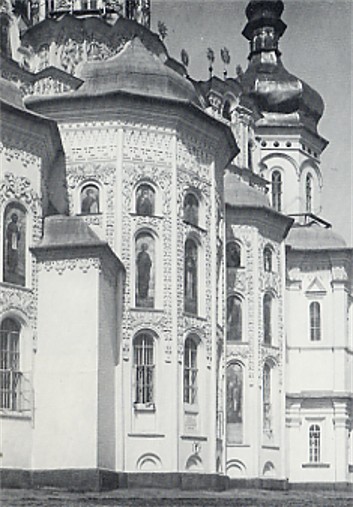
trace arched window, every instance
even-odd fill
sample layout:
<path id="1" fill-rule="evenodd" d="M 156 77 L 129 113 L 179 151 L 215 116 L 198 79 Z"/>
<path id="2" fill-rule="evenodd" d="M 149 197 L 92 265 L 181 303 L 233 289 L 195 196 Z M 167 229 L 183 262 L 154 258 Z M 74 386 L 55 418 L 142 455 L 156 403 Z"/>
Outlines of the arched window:
<path id="1" fill-rule="evenodd" d="M 18 203 L 11 203 L 6 206 L 4 216 L 4 225 L 3 229 L 4 233 L 3 244 L 3 281 L 18 285 L 25 286 L 26 280 L 26 210 Z"/>
<path id="2" fill-rule="evenodd" d="M 272 340 L 272 296 L 268 293 L 267 292 L 264 296 L 263 301 L 263 327 L 264 339 L 264 343 L 269 344 L 271 344 Z"/>
<path id="3" fill-rule="evenodd" d="M 154 378 L 153 379 L 154 371 L 154 339 L 148 332 L 141 332 L 135 337 L 134 344 L 134 381 L 135 387 L 134 404 L 152 404 L 154 401 L 154 384 L 153 386 Z"/>
<path id="4" fill-rule="evenodd" d="M 1 324 L 0 333 L 0 409 L 6 409 L 14 411 L 20 410 L 21 381 L 20 362 L 20 345 L 19 340 L 21 328 L 17 321 L 6 317 Z"/>
<path id="5" fill-rule="evenodd" d="M 154 307 L 155 295 L 155 242 L 152 234 L 145 232 L 141 232 L 136 236 L 135 245 L 136 265 L 135 302 L 136 306 L 143 307 Z"/>
<path id="6" fill-rule="evenodd" d="M 229 100 L 226 100 L 224 103 L 222 113 L 223 118 L 224 118 L 229 121 L 231 121 L 231 113 L 230 108 L 231 110 L 231 104 Z"/>
<path id="7" fill-rule="evenodd" d="M 227 300 L 227 341 L 242 341 L 242 329 L 243 325 L 242 320 L 242 301 L 239 297 L 235 296 L 230 296 Z"/>
<path id="8" fill-rule="evenodd" d="M 313 183 L 313 179 L 311 174 L 307 174 L 306 179 L 306 187 L 305 185 L 306 193 L 306 211 L 307 213 L 311 213 L 312 211 L 312 203 Z"/>
<path id="9" fill-rule="evenodd" d="M 100 212 L 99 193 L 99 188 L 94 184 L 89 183 L 82 188 L 80 197 L 81 201 L 81 214 L 96 214 Z"/>
<path id="10" fill-rule="evenodd" d="M 264 433 L 270 434 L 272 431 L 272 408 L 271 401 L 272 397 L 271 386 L 271 369 L 269 365 L 265 363 L 263 371 L 263 429 Z"/>
<path id="11" fill-rule="evenodd" d="M 196 197 L 194 193 L 190 192 L 186 194 L 184 201 L 184 221 L 197 226 L 199 221 L 199 201 L 197 197 Z"/>
<path id="12" fill-rule="evenodd" d="M 187 239 L 185 246 L 184 269 L 184 307 L 185 311 L 190 313 L 197 314 L 197 300 L 198 268 L 197 264 L 198 258 L 198 249 L 197 245 L 193 239 Z"/>
<path id="13" fill-rule="evenodd" d="M 319 425 L 314 424 L 309 427 L 309 463 L 319 463 L 321 459 L 321 430 Z"/>
<path id="14" fill-rule="evenodd" d="M 150 216 L 154 215 L 155 209 L 155 191 L 151 185 L 144 183 L 137 187 L 136 192 L 136 211 L 137 215 Z"/>
<path id="15" fill-rule="evenodd" d="M 282 209 L 282 176 L 280 172 L 276 170 L 272 174 L 271 180 L 272 194 L 272 206 L 276 211 L 280 212 Z"/>
<path id="16" fill-rule="evenodd" d="M 272 272 L 272 251 L 270 247 L 266 246 L 264 250 L 263 256 L 264 268 L 265 272 Z"/>
<path id="17" fill-rule="evenodd" d="M 226 264 L 227 268 L 237 268 L 241 267 L 241 248 L 239 244 L 233 241 L 227 243 L 226 248 Z"/>
<path id="18" fill-rule="evenodd" d="M 312 302 L 309 307 L 310 319 L 310 337 L 311 341 L 320 341 L 321 339 L 321 312 L 320 303 L 318 302 Z"/>
<path id="19" fill-rule="evenodd" d="M 227 444 L 241 444 L 243 441 L 243 369 L 241 365 L 236 363 L 233 363 L 227 366 L 226 375 L 226 413 L 227 435 Z"/>
<path id="20" fill-rule="evenodd" d="M 197 400 L 197 372 L 198 374 L 197 365 L 197 345 L 193 337 L 187 337 L 185 342 L 184 355 L 184 398 L 183 396 L 184 403 L 192 404 L 196 404 Z"/>

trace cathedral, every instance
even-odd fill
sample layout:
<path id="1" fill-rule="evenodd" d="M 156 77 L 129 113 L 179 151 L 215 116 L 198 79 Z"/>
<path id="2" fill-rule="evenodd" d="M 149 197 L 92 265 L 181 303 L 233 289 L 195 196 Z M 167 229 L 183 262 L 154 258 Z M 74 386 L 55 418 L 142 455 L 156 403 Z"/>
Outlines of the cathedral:
<path id="1" fill-rule="evenodd" d="M 248 67 L 235 78 L 211 76 L 202 82 L 189 77 L 187 67 L 168 53 L 162 37 L 150 30 L 150 0 L 51 0 L 20 2 L 0 1 L 1 32 L 1 172 L 0 203 L 1 207 L 0 358 L 1 479 L 4 487 L 47 486 L 97 490 L 122 487 L 152 486 L 219 489 L 240 486 L 353 488 L 353 251 L 320 215 L 322 187 L 321 156 L 328 143 L 317 130 L 325 106 L 320 94 L 283 66 L 279 45 L 286 29 L 283 0 L 251 0 L 246 7 L 243 35 L 249 42 Z"/>

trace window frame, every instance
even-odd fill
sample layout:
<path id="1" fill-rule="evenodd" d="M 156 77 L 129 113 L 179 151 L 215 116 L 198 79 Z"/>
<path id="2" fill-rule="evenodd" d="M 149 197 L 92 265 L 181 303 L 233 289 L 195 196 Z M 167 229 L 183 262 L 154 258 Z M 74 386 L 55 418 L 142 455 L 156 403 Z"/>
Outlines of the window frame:
<path id="1" fill-rule="evenodd" d="M 311 342 L 320 342 L 322 338 L 322 333 L 321 310 L 321 306 L 320 302 L 316 301 L 312 301 L 309 305 L 309 334 Z"/>
<path id="2" fill-rule="evenodd" d="M 309 425 L 308 432 L 309 456 L 308 456 L 310 464 L 316 464 L 321 462 L 322 442 L 322 435 L 321 426 L 316 423 Z"/>
<path id="3" fill-rule="evenodd" d="M 135 336 L 133 342 L 133 405 L 135 409 L 144 408 L 155 409 L 155 337 L 150 331 L 140 331 Z"/>
<path id="4" fill-rule="evenodd" d="M 199 280 L 200 268 L 199 264 L 200 250 L 200 245 L 197 239 L 193 236 L 188 236 L 185 241 L 184 246 L 184 303 L 184 312 L 193 315 L 199 315 L 200 310 L 199 307 L 200 302 L 199 299 Z M 187 246 L 188 242 L 189 244 L 193 243 L 196 253 L 195 258 L 191 258 L 194 262 L 195 272 L 195 299 L 188 298 L 186 294 L 187 282 L 187 277 L 186 279 L 187 271 Z M 189 301 L 194 305 L 193 308 L 187 306 Z"/>
<path id="5" fill-rule="evenodd" d="M 6 317 L 1 321 L 0 330 L 0 411 L 21 412 L 22 383 L 21 358 L 21 335 L 22 325 L 17 319 L 10 317 Z M 7 323 L 11 323 L 14 329 L 4 329 Z M 10 343 L 15 341 L 15 347 Z"/>
<path id="6" fill-rule="evenodd" d="M 283 192 L 283 187 L 282 172 L 275 168 L 271 175 L 271 192 L 272 206 L 277 212 L 282 212 L 283 206 L 282 198 Z"/>
<path id="7" fill-rule="evenodd" d="M 198 361 L 198 341 L 193 335 L 189 335 L 185 340 L 184 346 L 183 365 L 183 404 L 192 407 L 197 407 L 198 403 L 198 369 L 197 365 Z"/>

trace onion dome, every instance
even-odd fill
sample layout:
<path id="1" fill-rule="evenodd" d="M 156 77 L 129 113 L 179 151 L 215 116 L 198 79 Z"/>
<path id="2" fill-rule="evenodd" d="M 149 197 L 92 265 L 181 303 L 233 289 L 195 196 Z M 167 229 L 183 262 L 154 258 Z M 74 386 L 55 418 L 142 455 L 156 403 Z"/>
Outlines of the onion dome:
<path id="1" fill-rule="evenodd" d="M 290 231 L 286 243 L 294 249 L 303 250 L 322 250 L 346 248 L 346 243 L 341 236 L 333 231 L 331 227 L 324 227 L 316 222 L 314 222 L 304 225 L 295 224 Z"/>
<path id="2" fill-rule="evenodd" d="M 160 57 L 146 48 L 139 38 L 135 37 L 132 41 L 127 42 L 123 50 L 115 56 L 105 61 L 88 62 L 82 66 L 80 76 L 84 83 L 74 94 L 80 96 L 95 96 L 120 91 L 143 96 L 198 103 L 195 89 L 189 80 L 164 63 Z"/>
<path id="3" fill-rule="evenodd" d="M 317 133 L 317 125 L 324 111 L 324 104 L 320 95 L 303 81 L 286 70 L 281 60 L 278 42 L 287 27 L 280 18 L 284 8 L 282 0 L 252 0 L 245 11 L 249 21 L 243 31 L 243 35 L 250 41 L 249 65 L 241 80 L 244 92 L 254 98 L 258 104 L 261 112 L 265 114 L 264 124 L 280 122 L 282 114 L 286 114 L 286 122 L 290 121 L 287 115 L 292 115 L 292 121 L 297 124 L 303 124 L 312 132 Z M 266 113 L 280 113 L 271 117 L 266 118 Z"/>
<path id="4" fill-rule="evenodd" d="M 264 208 L 262 207 L 270 208 L 270 203 L 268 197 L 263 191 L 259 190 L 240 180 L 234 173 L 227 171 L 224 177 L 224 196 L 226 204 L 233 206 L 246 206 Z"/>

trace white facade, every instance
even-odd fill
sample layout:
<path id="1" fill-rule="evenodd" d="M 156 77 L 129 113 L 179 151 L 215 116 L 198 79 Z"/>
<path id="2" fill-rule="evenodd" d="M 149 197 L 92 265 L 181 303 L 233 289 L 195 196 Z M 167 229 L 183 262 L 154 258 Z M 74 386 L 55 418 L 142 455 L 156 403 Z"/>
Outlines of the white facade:
<path id="1" fill-rule="evenodd" d="M 26 98 L 25 107 L 15 86 L 2 78 L 0 88 L 4 122 L 2 137 L 1 235 L 3 239 L 0 314 L 2 352 L 0 414 L 3 435 L 1 453 L 3 481 L 10 485 L 68 485 L 100 489 L 130 483 L 190 487 L 219 487 L 223 479 L 300 483 L 322 483 L 353 487 L 353 253 L 320 217 L 322 181 L 320 159 L 327 142 L 316 131 L 324 106 L 318 94 L 282 68 L 277 43 L 284 30 L 279 12 L 274 27 L 253 28 L 258 2 L 251 2 L 247 10 L 248 23 L 244 32 L 251 44 L 249 68 L 240 80 L 192 82 L 154 34 L 130 20 L 129 35 L 120 36 L 125 19 L 105 21 L 81 12 L 31 27 L 22 38 L 26 50 L 11 54 L 13 74 L 6 74 Z M 284 92 L 285 104 L 272 111 L 257 66 L 266 62 L 275 66 L 269 92 L 276 98 L 276 85 Z M 91 22 L 96 39 L 74 39 L 78 26 L 84 31 Z M 42 45 L 37 39 L 38 29 L 47 35 Z M 102 35 L 108 29 L 114 45 Z M 59 28 L 63 36 L 57 43 L 55 34 Z M 263 100 L 255 101 L 254 88 Z M 301 93 L 291 102 L 293 90 Z"/>

